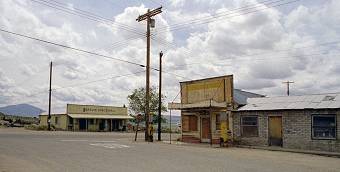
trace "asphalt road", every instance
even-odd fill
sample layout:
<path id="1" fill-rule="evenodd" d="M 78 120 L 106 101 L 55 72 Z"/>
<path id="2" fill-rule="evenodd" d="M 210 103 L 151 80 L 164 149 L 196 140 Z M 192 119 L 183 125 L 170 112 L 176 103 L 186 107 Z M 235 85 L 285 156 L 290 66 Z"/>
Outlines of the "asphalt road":
<path id="1" fill-rule="evenodd" d="M 133 134 L 113 133 L 88 133 L 66 132 L 41 132 L 12 129 L 0 129 L 0 172 L 25 171 L 31 172 L 40 171 L 68 171 L 72 172 L 83 171 L 119 171 L 130 172 L 143 171 L 154 172 L 158 171 L 167 172 L 184 171 L 188 172 L 193 171 L 198 172 L 202 171 L 259 172 L 312 172 L 316 171 L 325 172 L 329 171 L 340 172 L 340 159 L 336 158 L 302 154 L 238 148 L 211 148 L 207 146 L 176 145 L 174 144 L 170 145 L 162 142 L 152 143 L 145 143 L 142 139 L 136 142 L 133 141 Z"/>

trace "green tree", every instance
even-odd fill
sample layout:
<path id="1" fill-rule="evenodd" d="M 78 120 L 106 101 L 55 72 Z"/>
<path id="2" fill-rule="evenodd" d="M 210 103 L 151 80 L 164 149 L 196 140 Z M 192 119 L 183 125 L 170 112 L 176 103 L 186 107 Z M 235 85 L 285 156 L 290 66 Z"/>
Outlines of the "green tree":
<path id="1" fill-rule="evenodd" d="M 144 87 L 140 87 L 140 88 L 133 90 L 132 94 L 128 95 L 129 109 L 134 113 L 133 117 L 138 114 L 142 114 L 143 116 L 144 118 L 145 111 L 145 94 L 146 90 Z M 153 123 L 157 123 L 158 117 L 157 119 L 158 110 L 159 98 L 158 89 L 155 87 L 151 87 L 150 90 L 150 98 L 149 100 L 150 112 L 153 116 Z M 161 106 L 162 112 L 166 112 L 167 110 L 166 106 L 164 105 L 164 101 L 166 97 L 166 96 L 162 94 L 161 96 L 162 98 L 162 104 Z M 166 119 L 162 116 L 161 122 L 166 122 Z M 136 122 L 136 118 L 131 121 Z M 145 117 L 144 119 L 143 117 L 142 121 L 145 121 Z"/>

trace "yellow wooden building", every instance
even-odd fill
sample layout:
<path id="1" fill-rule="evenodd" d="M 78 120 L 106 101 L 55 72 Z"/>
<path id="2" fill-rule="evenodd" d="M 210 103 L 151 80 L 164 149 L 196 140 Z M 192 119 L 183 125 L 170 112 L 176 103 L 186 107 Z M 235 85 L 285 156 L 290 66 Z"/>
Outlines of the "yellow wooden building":
<path id="1" fill-rule="evenodd" d="M 182 134 L 182 141 L 194 143 L 207 143 L 218 144 L 222 142 L 226 142 L 228 138 L 232 138 L 232 118 L 231 111 L 242 105 L 245 105 L 247 97 L 261 97 L 261 95 L 243 91 L 238 89 L 234 89 L 233 82 L 233 75 L 227 75 L 218 77 L 196 80 L 180 82 L 181 96 L 181 103 L 169 103 L 168 108 L 174 110 L 181 110 Z"/>
<path id="2" fill-rule="evenodd" d="M 126 130 L 127 119 L 132 119 L 132 117 L 128 115 L 127 107 L 102 106 L 92 105 L 87 105 L 67 104 L 67 109 L 65 114 L 51 114 L 51 125 L 55 127 L 55 128 L 59 130 L 82 131 L 122 131 Z M 47 126 L 48 114 L 41 114 L 39 117 L 41 126 Z"/>

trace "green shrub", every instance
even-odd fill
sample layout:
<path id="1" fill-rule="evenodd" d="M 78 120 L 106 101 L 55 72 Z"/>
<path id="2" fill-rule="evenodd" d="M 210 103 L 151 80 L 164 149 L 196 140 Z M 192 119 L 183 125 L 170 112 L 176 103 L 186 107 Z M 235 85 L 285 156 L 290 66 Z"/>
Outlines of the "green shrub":
<path id="1" fill-rule="evenodd" d="M 44 126 L 33 124 L 29 125 L 25 125 L 25 129 L 39 131 L 44 131 L 48 130 L 48 127 L 46 126 Z M 52 126 L 51 127 L 52 129 Z"/>

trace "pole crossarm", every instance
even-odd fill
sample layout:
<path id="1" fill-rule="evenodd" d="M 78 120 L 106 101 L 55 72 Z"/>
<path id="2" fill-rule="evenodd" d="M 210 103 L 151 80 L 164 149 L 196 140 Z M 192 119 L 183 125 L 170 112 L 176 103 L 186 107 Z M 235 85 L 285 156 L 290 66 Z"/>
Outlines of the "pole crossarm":
<path id="1" fill-rule="evenodd" d="M 158 14 L 162 13 L 162 7 L 160 7 L 151 11 L 148 11 L 148 12 L 144 14 L 139 16 L 139 17 L 135 20 L 139 22 L 145 20 L 154 16 Z"/>

